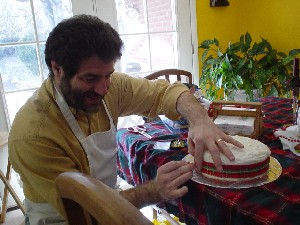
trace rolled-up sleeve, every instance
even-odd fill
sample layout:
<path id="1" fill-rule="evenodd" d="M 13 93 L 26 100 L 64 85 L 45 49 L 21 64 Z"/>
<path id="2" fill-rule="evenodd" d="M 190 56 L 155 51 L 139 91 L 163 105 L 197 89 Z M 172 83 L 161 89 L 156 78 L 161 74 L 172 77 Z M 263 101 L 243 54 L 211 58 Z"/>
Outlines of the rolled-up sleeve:
<path id="1" fill-rule="evenodd" d="M 163 114 L 164 114 L 169 118 L 173 120 L 175 120 L 179 118 L 180 116 L 176 109 L 177 104 L 177 100 L 180 95 L 184 92 L 189 92 L 189 89 L 184 85 L 178 82 L 175 82 L 175 83 L 169 86 L 166 91 L 164 97 L 163 95 L 162 104 Z"/>
<path id="2" fill-rule="evenodd" d="M 183 92 L 190 91 L 183 83 L 177 82 L 170 84 L 166 79 L 149 80 L 142 78 L 138 78 L 129 76 L 125 74 L 117 73 L 113 75 L 109 94 L 105 98 L 118 99 L 115 103 L 116 105 L 111 106 L 111 110 L 118 108 L 117 116 L 123 116 L 135 114 L 141 115 L 149 117 L 155 117 L 160 114 L 165 114 L 169 119 L 175 120 L 179 118 L 180 116 L 176 109 L 177 99 Z M 113 102 L 112 100 L 107 102 Z M 114 96 L 117 95 L 117 98 Z"/>

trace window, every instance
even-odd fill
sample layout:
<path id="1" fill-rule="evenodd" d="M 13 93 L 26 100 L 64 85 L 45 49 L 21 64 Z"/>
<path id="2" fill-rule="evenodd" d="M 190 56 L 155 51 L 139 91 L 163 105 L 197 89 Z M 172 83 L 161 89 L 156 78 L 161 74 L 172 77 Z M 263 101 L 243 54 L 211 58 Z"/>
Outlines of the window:
<path id="1" fill-rule="evenodd" d="M 125 49 L 121 61 L 122 71 L 128 73 L 145 73 L 149 74 L 152 71 L 169 68 L 178 68 L 178 57 L 177 45 L 178 41 L 177 34 L 177 23 L 175 13 L 175 0 L 168 0 L 164 1 L 158 0 L 115 0 L 116 4 L 118 30 L 125 44 Z"/>
<path id="2" fill-rule="evenodd" d="M 183 37 L 182 33 L 180 34 L 180 24 L 177 17 L 178 7 L 189 6 L 189 1 L 182 2 L 174 0 L 115 0 L 117 19 L 116 24 L 121 37 L 125 45 L 125 49 L 121 61 L 121 71 L 136 76 L 144 76 L 158 70 L 170 68 L 183 68 L 191 71 L 191 68 L 184 68 L 180 62 L 180 44 L 179 39 Z M 128 116 L 120 118 L 118 127 L 127 127 L 145 122 L 138 116 Z M 186 40 L 190 46 L 183 51 L 190 51 L 190 64 L 193 59 L 191 49 L 191 38 Z M 189 18 L 190 14 L 185 14 L 185 20 Z M 188 27 L 190 27 L 189 21 L 188 19 Z"/>
<path id="3" fill-rule="evenodd" d="M 0 130 L 7 130 L 12 122 L 17 111 L 48 76 L 48 70 L 44 61 L 44 45 L 49 32 L 58 22 L 75 14 L 83 13 L 95 15 L 113 25 L 119 32 L 125 43 L 125 51 L 121 60 L 116 69 L 135 75 L 144 75 L 156 70 L 173 67 L 197 71 L 197 58 L 192 58 L 198 54 L 192 54 L 191 9 L 195 9 L 195 0 L 182 1 L 178 0 L 168 0 L 164 1 L 154 0 L 89 0 L 85 1 L 79 0 L 0 0 L 0 7 L 1 12 L 0 19 L 0 92 L 4 98 L 0 98 Z M 3 117 L 7 117 L 7 126 L 3 125 Z"/>
<path id="4" fill-rule="evenodd" d="M 0 19 L 0 74 L 1 78 L 0 83 L 3 89 L 4 102 L 6 102 L 6 109 L 9 123 L 11 124 L 17 111 L 40 85 L 44 79 L 48 76 L 48 70 L 44 61 L 44 53 L 45 41 L 49 33 L 55 25 L 63 19 L 72 16 L 71 3 L 69 0 L 1 0 L 0 5 L 1 14 Z"/>

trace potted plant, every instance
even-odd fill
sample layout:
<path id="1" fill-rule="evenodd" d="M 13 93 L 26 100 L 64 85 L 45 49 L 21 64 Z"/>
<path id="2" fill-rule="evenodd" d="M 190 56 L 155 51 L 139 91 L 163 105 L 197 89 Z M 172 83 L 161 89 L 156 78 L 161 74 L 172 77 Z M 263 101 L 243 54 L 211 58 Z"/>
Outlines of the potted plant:
<path id="1" fill-rule="evenodd" d="M 263 38 L 258 42 L 252 43 L 251 35 L 247 32 L 245 35 L 241 35 L 240 40 L 234 43 L 229 42 L 227 49 L 223 52 L 220 46 L 219 42 L 216 38 L 203 41 L 198 48 L 203 50 L 202 57 L 202 74 L 200 78 L 200 86 L 205 92 L 208 99 L 212 100 L 220 98 L 222 99 L 226 99 L 230 96 L 234 95 L 237 90 L 244 90 L 248 100 L 254 100 L 254 92 L 256 89 L 258 93 L 258 97 L 270 95 L 277 96 L 288 95 L 288 90 L 286 86 L 286 81 L 291 77 L 290 72 L 292 68 L 292 61 L 296 55 L 300 53 L 300 49 L 292 49 L 287 56 L 284 52 L 279 52 L 271 46 L 270 42 Z M 220 89 L 224 90 L 224 95 L 219 97 Z"/>

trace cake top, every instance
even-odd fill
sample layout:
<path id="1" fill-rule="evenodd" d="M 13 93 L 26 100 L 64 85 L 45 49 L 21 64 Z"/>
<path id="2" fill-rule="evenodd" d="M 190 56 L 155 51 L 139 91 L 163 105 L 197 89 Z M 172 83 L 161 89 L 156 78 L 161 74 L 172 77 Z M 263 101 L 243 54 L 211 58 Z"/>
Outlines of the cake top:
<path id="1" fill-rule="evenodd" d="M 257 140 L 246 137 L 236 135 L 231 137 L 238 141 L 244 145 L 244 148 L 240 148 L 233 145 L 229 143 L 226 143 L 230 150 L 233 154 L 235 156 L 235 160 L 234 161 L 230 161 L 225 155 L 221 153 L 220 156 L 223 163 L 223 165 L 246 165 L 260 162 L 264 160 L 268 157 L 270 156 L 271 152 L 268 146 Z M 209 162 L 213 162 L 211 155 L 209 151 L 205 151 L 204 154 L 204 161 Z"/>

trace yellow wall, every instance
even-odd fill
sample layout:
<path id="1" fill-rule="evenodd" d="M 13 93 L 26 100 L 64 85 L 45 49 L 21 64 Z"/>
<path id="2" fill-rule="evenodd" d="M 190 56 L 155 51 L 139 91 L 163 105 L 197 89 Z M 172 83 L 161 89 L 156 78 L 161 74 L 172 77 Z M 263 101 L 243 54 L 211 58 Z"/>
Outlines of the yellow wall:
<path id="1" fill-rule="evenodd" d="M 220 42 L 221 46 L 225 49 L 229 41 L 238 41 L 240 36 L 248 31 L 251 34 L 253 41 L 259 41 L 261 36 L 266 39 L 272 44 L 273 48 L 286 53 L 291 49 L 300 48 L 300 0 L 229 0 L 230 5 L 226 7 L 209 7 L 209 0 L 196 0 L 197 24 L 198 41 L 200 44 L 203 40 L 208 39 L 217 38 Z M 201 51 L 199 57 L 201 60 Z"/>

